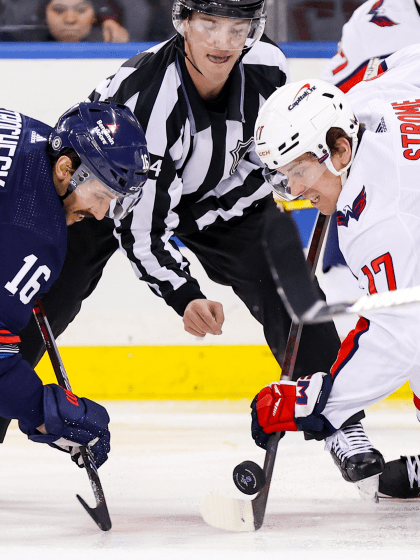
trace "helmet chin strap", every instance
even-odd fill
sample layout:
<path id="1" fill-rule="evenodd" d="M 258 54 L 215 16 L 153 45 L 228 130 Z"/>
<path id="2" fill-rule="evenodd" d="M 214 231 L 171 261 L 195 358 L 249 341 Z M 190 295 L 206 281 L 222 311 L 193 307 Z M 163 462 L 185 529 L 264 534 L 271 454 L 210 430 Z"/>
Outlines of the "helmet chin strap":
<path id="1" fill-rule="evenodd" d="M 68 187 L 66 193 L 63 195 L 59 195 L 59 198 L 62 203 L 67 197 L 73 193 L 75 189 Z"/>
<path id="2" fill-rule="evenodd" d="M 352 143 L 352 147 L 350 160 L 347 165 L 338 171 L 336 170 L 332 161 L 331 157 L 328 157 L 325 163 L 328 169 L 332 174 L 341 178 L 341 183 L 343 188 L 348 176 L 348 171 L 353 162 L 355 154 L 357 149 L 358 143 L 358 138 L 354 136 Z"/>
<path id="3" fill-rule="evenodd" d="M 205 76 L 203 74 L 190 58 L 188 56 L 185 50 L 185 47 L 177 44 L 176 43 L 175 47 L 181 54 L 184 58 L 185 59 L 189 61 L 190 63 L 196 70 L 198 72 L 203 76 Z M 185 38 L 184 41 L 185 43 Z"/>

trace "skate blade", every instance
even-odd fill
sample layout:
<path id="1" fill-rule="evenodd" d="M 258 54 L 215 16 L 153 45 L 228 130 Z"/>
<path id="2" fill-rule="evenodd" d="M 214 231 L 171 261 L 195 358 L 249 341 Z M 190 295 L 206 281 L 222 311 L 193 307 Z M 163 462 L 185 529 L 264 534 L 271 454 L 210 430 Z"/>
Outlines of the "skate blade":
<path id="1" fill-rule="evenodd" d="M 375 503 L 379 502 L 378 492 L 379 484 L 379 474 L 377 474 L 359 481 L 355 483 L 359 491 L 359 495 L 363 500 L 368 501 Z"/>

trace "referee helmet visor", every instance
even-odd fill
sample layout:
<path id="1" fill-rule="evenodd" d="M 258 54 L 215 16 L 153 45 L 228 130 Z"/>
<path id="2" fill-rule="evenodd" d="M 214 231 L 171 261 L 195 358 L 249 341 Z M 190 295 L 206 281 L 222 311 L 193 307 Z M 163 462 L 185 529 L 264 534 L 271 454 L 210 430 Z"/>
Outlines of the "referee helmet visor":
<path id="1" fill-rule="evenodd" d="M 263 12 L 264 2 L 260 0 L 221 0 L 217 1 L 199 0 L 175 0 L 172 15 L 174 27 L 180 35 L 209 48 L 215 48 L 220 50 L 237 51 L 252 47 L 262 36 L 267 16 Z"/>

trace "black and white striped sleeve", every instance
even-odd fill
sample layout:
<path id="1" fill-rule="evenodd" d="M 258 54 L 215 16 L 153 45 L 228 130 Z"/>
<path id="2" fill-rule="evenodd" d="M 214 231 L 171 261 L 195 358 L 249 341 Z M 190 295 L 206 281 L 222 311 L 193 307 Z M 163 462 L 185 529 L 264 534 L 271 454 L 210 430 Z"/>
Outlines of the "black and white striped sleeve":
<path id="1" fill-rule="evenodd" d="M 260 105 L 278 87 L 284 84 L 288 77 L 287 64 L 281 51 L 273 44 L 261 42 L 260 46 L 246 55 L 238 75 L 235 107 L 225 120 L 211 119 L 201 105 L 203 100 L 196 100 L 181 69 L 174 39 L 138 55 L 124 64 L 113 77 L 103 81 L 92 94 L 91 99 L 116 101 L 128 105 L 136 115 L 145 131 L 151 162 L 149 177 L 144 187 L 143 197 L 130 216 L 115 224 L 121 247 L 131 261 L 135 273 L 182 316 L 189 301 L 204 297 L 197 282 L 189 273 L 189 264 L 174 240 L 174 235 L 188 235 L 206 228 L 219 221 L 225 221 L 244 214 L 257 202 L 270 194 L 269 188 L 262 179 L 261 164 L 253 158 L 253 129 Z"/>

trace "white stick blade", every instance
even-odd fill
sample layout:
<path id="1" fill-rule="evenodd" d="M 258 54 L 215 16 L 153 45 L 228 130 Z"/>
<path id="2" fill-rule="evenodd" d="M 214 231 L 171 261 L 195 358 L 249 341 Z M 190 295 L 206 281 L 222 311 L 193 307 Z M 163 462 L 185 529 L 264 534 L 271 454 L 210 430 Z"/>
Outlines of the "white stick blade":
<path id="1" fill-rule="evenodd" d="M 236 532 L 246 532 L 255 531 L 253 510 L 252 505 L 252 501 L 240 500 L 226 497 L 211 493 L 205 496 L 201 504 L 201 514 L 205 522 L 209 525 L 224 530 Z"/>

